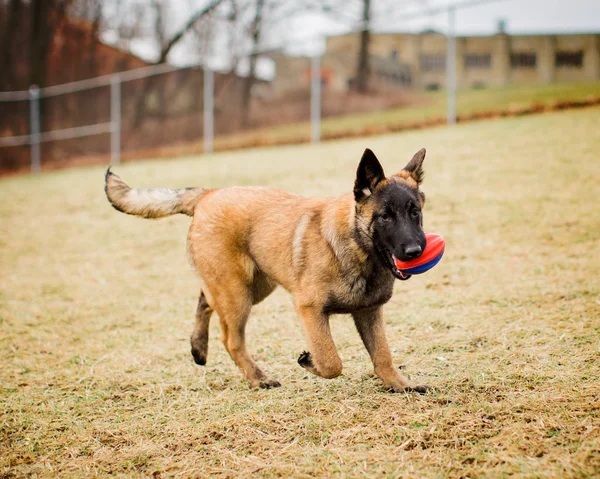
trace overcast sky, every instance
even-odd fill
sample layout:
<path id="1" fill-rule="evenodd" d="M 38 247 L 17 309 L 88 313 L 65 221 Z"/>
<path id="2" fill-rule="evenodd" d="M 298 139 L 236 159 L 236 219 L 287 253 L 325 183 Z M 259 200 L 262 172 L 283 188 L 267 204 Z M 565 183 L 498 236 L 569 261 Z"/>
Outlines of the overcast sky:
<path id="1" fill-rule="evenodd" d="M 457 34 L 491 34 L 497 32 L 499 19 L 505 20 L 508 32 L 513 34 L 528 33 L 600 32 L 600 0 L 497 0 L 481 5 L 457 9 L 456 18 Z M 448 18 L 446 12 L 430 15 L 417 15 L 421 12 L 447 5 L 464 3 L 466 0 L 395 0 L 372 0 L 375 31 L 412 31 L 417 32 L 430 27 L 445 32 L 448 24 Z M 313 35 L 329 35 L 348 31 L 351 19 L 340 16 L 311 15 L 289 19 L 286 28 L 288 37 L 309 38 Z M 355 19 L 358 15 L 351 12 L 348 16 Z M 296 43 L 288 40 L 290 44 Z"/>
<path id="2" fill-rule="evenodd" d="M 498 21 L 504 20 L 509 34 L 534 33 L 600 32 L 600 0 L 481 0 L 484 4 L 456 9 L 456 31 L 458 35 L 483 34 L 492 34 L 498 31 Z M 359 27 L 362 0 L 344 0 L 344 9 L 333 14 L 297 14 L 270 26 L 266 32 L 262 48 L 272 48 L 283 47 L 288 54 L 311 55 L 323 52 L 325 36 L 345 33 Z M 450 4 L 473 3 L 478 0 L 371 0 L 373 32 L 417 32 L 431 28 L 443 32 L 447 32 L 448 18 L 446 11 L 431 14 L 427 13 L 430 9 L 437 10 Z M 173 28 L 185 22 L 190 13 L 206 4 L 208 0 L 181 0 L 170 4 L 175 8 L 170 12 L 170 18 L 174 23 Z M 183 42 L 172 51 L 169 59 L 173 64 L 183 65 L 198 62 L 197 55 L 193 54 L 188 42 Z M 133 52 L 151 60 L 156 54 L 156 45 L 140 40 L 131 45 Z M 226 69 L 227 55 L 222 46 L 218 48 L 209 61 L 213 68 Z M 266 77 L 273 76 L 272 62 L 262 59 L 258 74 Z"/>
<path id="3" fill-rule="evenodd" d="M 497 32 L 499 21 L 504 20 L 508 34 L 537 33 L 600 32 L 600 0 L 488 0 L 487 3 L 456 9 L 456 31 L 457 35 L 492 34 Z M 417 32 L 430 28 L 446 33 L 448 26 L 448 12 L 439 12 L 440 8 L 451 4 L 476 3 L 472 0 L 371 0 L 373 23 L 373 31 L 378 32 L 398 32 L 402 31 Z M 320 53 L 324 50 L 324 36 L 345 33 L 359 25 L 361 0 L 350 0 L 348 4 L 348 12 L 344 15 L 299 15 L 284 22 L 274 36 L 276 42 L 284 42 L 287 53 L 299 55 Z M 271 67 L 265 62 L 261 69 L 267 77 L 272 75 Z M 438 10 L 438 13 L 426 14 L 430 10 Z"/>
<path id="4" fill-rule="evenodd" d="M 498 19 L 503 19 L 507 20 L 508 30 L 512 33 L 533 32 L 544 33 L 549 32 L 594 31 L 600 32 L 600 0 L 500 0 L 485 4 L 458 9 L 456 18 L 458 31 L 463 34 L 476 33 L 492 33 L 496 31 Z M 444 29 L 447 25 L 447 14 L 439 14 L 424 18 L 402 21 L 400 13 L 397 20 L 386 21 L 385 17 L 381 18 L 379 23 L 388 28 L 420 28 L 432 26 Z M 452 3 L 460 4 L 463 0 L 458 0 L 451 2 L 447 0 L 430 0 L 427 4 L 434 6 Z M 419 7 L 412 10 L 422 11 L 424 7 Z M 375 7 L 378 0 L 373 0 Z"/>

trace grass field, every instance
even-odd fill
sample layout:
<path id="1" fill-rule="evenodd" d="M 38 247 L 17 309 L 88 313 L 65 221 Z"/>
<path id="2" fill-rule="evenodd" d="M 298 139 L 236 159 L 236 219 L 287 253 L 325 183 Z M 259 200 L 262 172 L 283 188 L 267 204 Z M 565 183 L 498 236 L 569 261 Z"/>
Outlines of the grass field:
<path id="1" fill-rule="evenodd" d="M 256 360 L 284 385 L 278 389 L 251 391 L 220 343 L 218 322 L 213 319 L 207 368 L 194 366 L 188 344 L 199 286 L 185 256 L 185 239 L 189 217 L 149 221 L 115 213 L 103 195 L 103 168 L 72 169 L 33 177 L 16 177 L 0 180 L 0 284 L 0 477 L 100 476 L 143 477 L 372 477 L 456 478 L 461 477 L 592 478 L 600 473 L 600 108 L 489 121 L 394 135 L 310 145 L 219 154 L 213 157 L 130 163 L 115 170 L 135 186 L 224 186 L 238 184 L 269 185 L 310 195 L 337 195 L 351 190 L 356 165 L 364 147 L 373 147 L 389 173 L 401 168 L 418 148 L 427 146 L 425 230 L 442 233 L 447 241 L 446 256 L 434 270 L 396 285 L 395 295 L 385 309 L 388 336 L 396 362 L 410 378 L 428 382 L 435 390 L 423 396 L 387 393 L 372 374 L 368 356 L 349 317 L 333 317 L 333 334 L 345 367 L 342 377 L 328 381 L 311 376 L 295 363 L 305 344 L 288 295 L 280 290 L 253 310 L 248 335 Z"/>
<path id="2" fill-rule="evenodd" d="M 558 101 L 578 101 L 600 96 L 600 82 L 536 85 L 511 85 L 499 87 L 490 87 L 483 89 L 462 89 L 457 91 L 457 112 L 458 116 L 487 112 L 524 109 L 537 105 L 551 105 Z M 447 101 L 447 94 L 445 90 L 423 92 L 420 96 L 420 101 L 414 100 L 415 105 L 375 112 L 323 118 L 321 132 L 324 137 L 347 134 L 385 127 L 418 123 L 446 117 Z M 308 121 L 303 123 L 286 124 L 266 129 L 221 136 L 217 135 L 215 142 L 216 148 L 225 148 L 253 141 L 280 141 L 288 139 L 310 138 L 310 125 Z M 326 91 L 322 94 L 327 95 Z"/>

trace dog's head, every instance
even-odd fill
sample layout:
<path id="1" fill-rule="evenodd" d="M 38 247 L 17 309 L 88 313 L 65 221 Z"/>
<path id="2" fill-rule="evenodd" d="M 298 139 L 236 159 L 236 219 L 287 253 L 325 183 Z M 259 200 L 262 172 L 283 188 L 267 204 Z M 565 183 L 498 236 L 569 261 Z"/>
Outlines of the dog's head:
<path id="1" fill-rule="evenodd" d="M 387 178 L 380 163 L 375 155 L 370 149 L 366 149 L 358 166 L 354 189 L 354 196 L 356 204 L 356 226 L 361 235 L 369 239 L 376 256 L 385 266 L 390 268 L 396 278 L 404 280 L 411 277 L 400 272 L 395 265 L 395 258 L 405 262 L 419 257 L 425 249 L 426 241 L 422 226 L 422 208 L 425 202 L 425 195 L 418 189 L 424 176 L 422 165 L 426 153 L 425 149 L 419 150 L 401 171 Z"/>

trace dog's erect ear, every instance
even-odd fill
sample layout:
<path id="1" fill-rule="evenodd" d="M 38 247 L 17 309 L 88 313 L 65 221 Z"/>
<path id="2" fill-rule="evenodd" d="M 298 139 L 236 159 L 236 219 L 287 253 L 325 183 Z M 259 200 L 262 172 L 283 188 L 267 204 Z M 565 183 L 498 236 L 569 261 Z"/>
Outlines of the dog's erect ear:
<path id="1" fill-rule="evenodd" d="M 426 151 L 424 147 L 418 151 L 400 173 L 397 175 L 406 179 L 411 178 L 416 182 L 418 187 L 422 181 L 424 177 L 424 172 L 422 166 L 424 160 L 426 155 Z"/>
<path id="2" fill-rule="evenodd" d="M 354 192 L 355 200 L 358 201 L 371 195 L 375 189 L 378 183 L 385 179 L 385 175 L 382 166 L 372 150 L 367 148 L 364 152 L 358 167 L 354 188 Z"/>

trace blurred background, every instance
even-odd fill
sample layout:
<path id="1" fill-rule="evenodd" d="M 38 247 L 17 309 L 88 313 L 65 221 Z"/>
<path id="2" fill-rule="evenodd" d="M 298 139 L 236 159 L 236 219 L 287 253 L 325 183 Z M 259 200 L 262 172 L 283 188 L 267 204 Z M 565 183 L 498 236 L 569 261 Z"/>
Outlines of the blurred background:
<path id="1" fill-rule="evenodd" d="M 304 142 L 381 133 L 444 123 L 597 103 L 600 96 L 600 2 L 593 0 L 549 1 L 541 0 L 181 0 L 0 0 L 0 173 L 39 171 L 66 166 L 204 153 L 220 150 Z"/>

